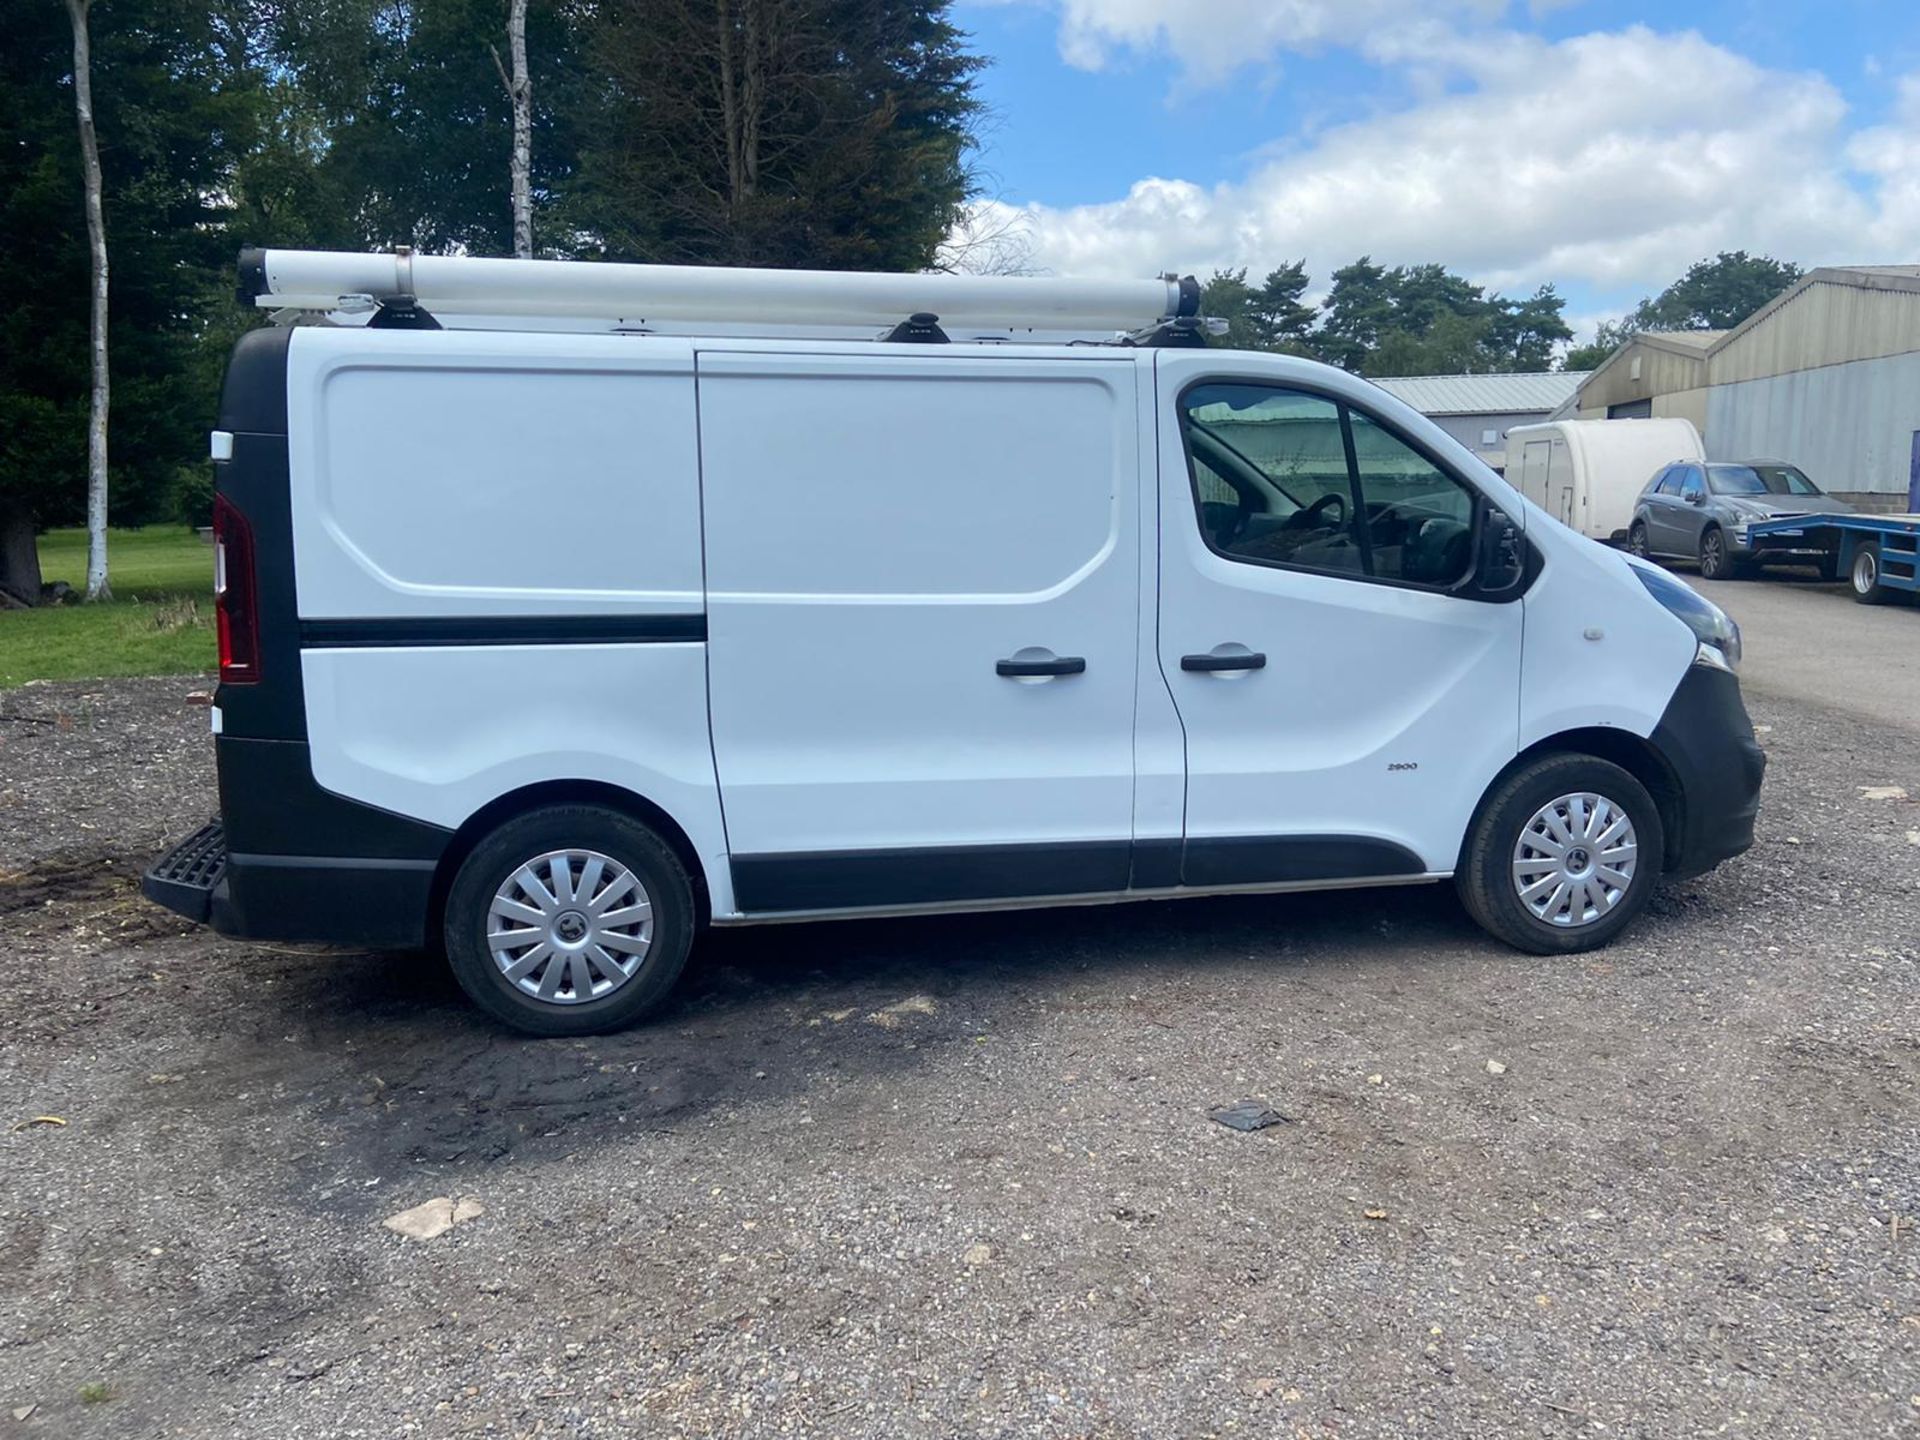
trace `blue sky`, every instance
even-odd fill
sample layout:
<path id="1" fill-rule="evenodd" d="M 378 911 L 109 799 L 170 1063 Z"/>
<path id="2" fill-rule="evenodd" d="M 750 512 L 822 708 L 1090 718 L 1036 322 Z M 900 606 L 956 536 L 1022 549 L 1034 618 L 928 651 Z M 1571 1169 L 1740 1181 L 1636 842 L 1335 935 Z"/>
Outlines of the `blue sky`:
<path id="1" fill-rule="evenodd" d="M 1625 309 L 1703 253 L 1742 247 L 1804 262 L 1920 263 L 1920 0 L 1699 0 L 1508 4 L 1493 0 L 956 0 L 955 19 L 994 62 L 981 87 L 993 112 L 979 159 L 995 215 L 1016 224 L 1039 266 L 1057 273 L 1270 264 L 1304 255 L 1317 275 L 1365 250 L 1391 262 L 1440 261 L 1511 292 L 1553 279 L 1582 323 Z"/>

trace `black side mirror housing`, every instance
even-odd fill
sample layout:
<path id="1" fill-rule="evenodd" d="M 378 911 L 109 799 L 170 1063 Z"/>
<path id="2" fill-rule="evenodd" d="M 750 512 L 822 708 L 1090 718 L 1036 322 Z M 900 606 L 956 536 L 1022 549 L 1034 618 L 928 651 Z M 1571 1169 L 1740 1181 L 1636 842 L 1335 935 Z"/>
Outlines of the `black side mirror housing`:
<path id="1" fill-rule="evenodd" d="M 1484 507 L 1480 528 L 1480 540 L 1476 571 L 1476 588 L 1483 596 L 1499 596 L 1511 592 L 1521 584 L 1526 572 L 1526 548 L 1520 526 L 1500 507 L 1489 503 Z"/>

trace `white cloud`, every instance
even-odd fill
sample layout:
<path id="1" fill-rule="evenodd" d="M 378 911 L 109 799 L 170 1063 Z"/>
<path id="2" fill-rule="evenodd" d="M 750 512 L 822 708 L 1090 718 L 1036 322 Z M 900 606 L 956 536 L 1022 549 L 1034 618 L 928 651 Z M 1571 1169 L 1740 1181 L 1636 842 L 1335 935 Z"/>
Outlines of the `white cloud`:
<path id="1" fill-rule="evenodd" d="M 1908 263 L 1920 258 L 1920 71 L 1902 78 L 1892 123 L 1860 132 L 1847 148 L 1847 157 L 1854 168 L 1872 179 L 1877 192 L 1878 210 L 1864 239 L 1877 255 L 1887 256 L 1893 263 Z"/>
<path id="2" fill-rule="evenodd" d="M 1453 81 L 1403 110 L 1322 130 L 1297 149 L 1263 155 L 1243 179 L 1209 188 L 1174 177 L 1141 179 L 1122 199 L 1068 208 L 1024 206 L 1035 264 L 1056 273 L 1133 274 L 1245 264 L 1257 270 L 1303 255 L 1316 279 L 1363 253 L 1390 264 L 1435 260 L 1509 293 L 1552 280 L 1613 292 L 1657 290 L 1693 260 L 1721 249 L 1744 248 L 1805 262 L 1920 260 L 1920 75 L 1906 81 L 1901 115 L 1885 127 L 1848 134 L 1844 99 L 1822 75 L 1766 69 L 1693 33 L 1664 34 L 1636 27 L 1553 42 L 1501 30 L 1462 36 L 1428 28 L 1416 44 L 1370 42 L 1377 59 L 1445 72 Z M 1169 0 L 1067 0 L 1067 20 L 1099 14 L 1103 36 L 1173 35 Z M 1270 7 L 1304 24 L 1334 7 L 1303 3 Z M 1203 43 L 1182 41 L 1177 53 L 1192 66 L 1211 64 Z M 1399 0 L 1355 0 L 1352 9 L 1378 11 Z M 1249 12 L 1270 9 L 1254 0 L 1225 0 Z"/>
<path id="3" fill-rule="evenodd" d="M 1412 33 L 1425 33 L 1443 21 L 1492 21 L 1507 9 L 1507 0 L 1052 0 L 1060 14 L 1060 51 L 1066 62 L 1085 69 L 1104 69 L 1126 54 L 1171 53 L 1195 81 L 1215 82 L 1242 66 L 1268 60 L 1283 52 L 1310 53 L 1338 45 L 1374 52 L 1386 36 L 1391 44 Z"/>

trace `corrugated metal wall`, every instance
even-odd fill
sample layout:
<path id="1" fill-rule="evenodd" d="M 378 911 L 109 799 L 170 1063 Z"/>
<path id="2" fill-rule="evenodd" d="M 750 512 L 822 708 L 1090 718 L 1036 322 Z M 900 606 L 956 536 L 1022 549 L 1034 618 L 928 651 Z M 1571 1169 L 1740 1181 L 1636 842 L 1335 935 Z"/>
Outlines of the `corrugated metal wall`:
<path id="1" fill-rule="evenodd" d="M 1506 430 L 1518 426 L 1542 422 L 1549 411 L 1534 411 L 1499 414 L 1429 415 L 1432 421 L 1467 448 L 1483 458 L 1498 463 L 1504 463 Z M 1490 443 L 1482 444 L 1482 435 L 1488 431 L 1495 431 L 1496 439 Z"/>
<path id="2" fill-rule="evenodd" d="M 1703 387 L 1653 395 L 1651 399 L 1651 418 L 1679 418 L 1689 420 L 1704 436 L 1708 419 L 1707 406 L 1708 390 Z M 1605 420 L 1609 418 L 1606 408 L 1580 409 L 1572 418 L 1583 420 Z"/>
<path id="3" fill-rule="evenodd" d="M 1749 330 L 1726 343 L 1709 361 L 1709 383 L 1720 385 L 1920 350 L 1920 294 L 1895 289 L 1821 283 L 1809 286 Z"/>
<path id="4" fill-rule="evenodd" d="M 1652 344 L 1630 342 L 1626 350 L 1582 387 L 1579 393 L 1580 412 L 1597 411 L 1603 416 L 1609 406 L 1698 387 L 1705 381 L 1704 354 L 1679 354 Z M 1640 360 L 1641 371 L 1639 379 L 1631 378 L 1634 359 Z"/>
<path id="5" fill-rule="evenodd" d="M 1711 460 L 1774 458 L 1794 462 L 1827 491 L 1906 496 L 1914 433 L 1920 430 L 1920 351 L 1715 386 L 1709 393 L 1705 437 Z M 1887 303 L 1897 297 L 1879 293 L 1875 303 Z"/>

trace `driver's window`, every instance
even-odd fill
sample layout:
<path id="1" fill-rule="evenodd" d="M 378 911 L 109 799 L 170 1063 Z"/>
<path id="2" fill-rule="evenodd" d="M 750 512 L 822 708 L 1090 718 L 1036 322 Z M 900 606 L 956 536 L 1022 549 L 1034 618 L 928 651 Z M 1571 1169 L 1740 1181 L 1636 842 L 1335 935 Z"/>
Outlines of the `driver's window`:
<path id="1" fill-rule="evenodd" d="M 1181 421 L 1193 476 L 1199 522 L 1212 549 L 1232 559 L 1439 588 L 1453 586 L 1471 570 L 1476 493 L 1364 412 L 1316 394 L 1252 384 L 1208 383 L 1193 387 L 1181 399 Z"/>
<path id="2" fill-rule="evenodd" d="M 1367 513 L 1367 541 L 1372 573 L 1375 577 L 1432 585 L 1449 585 L 1464 579 L 1472 563 L 1471 539 L 1475 496 L 1465 486 L 1360 411 L 1349 411 L 1360 493 Z"/>
<path id="3" fill-rule="evenodd" d="M 1706 490 L 1705 483 L 1701 472 L 1698 468 L 1690 467 L 1684 473 L 1681 492 L 1683 499 L 1690 501 L 1705 499 Z"/>
<path id="4" fill-rule="evenodd" d="M 1212 547 L 1234 558 L 1353 574 L 1366 574 L 1366 561 L 1355 531 L 1356 512 L 1339 407 L 1324 397 L 1264 386 L 1219 383 L 1196 386 L 1184 395 L 1181 407 L 1182 426 L 1193 474 L 1199 521 Z"/>

